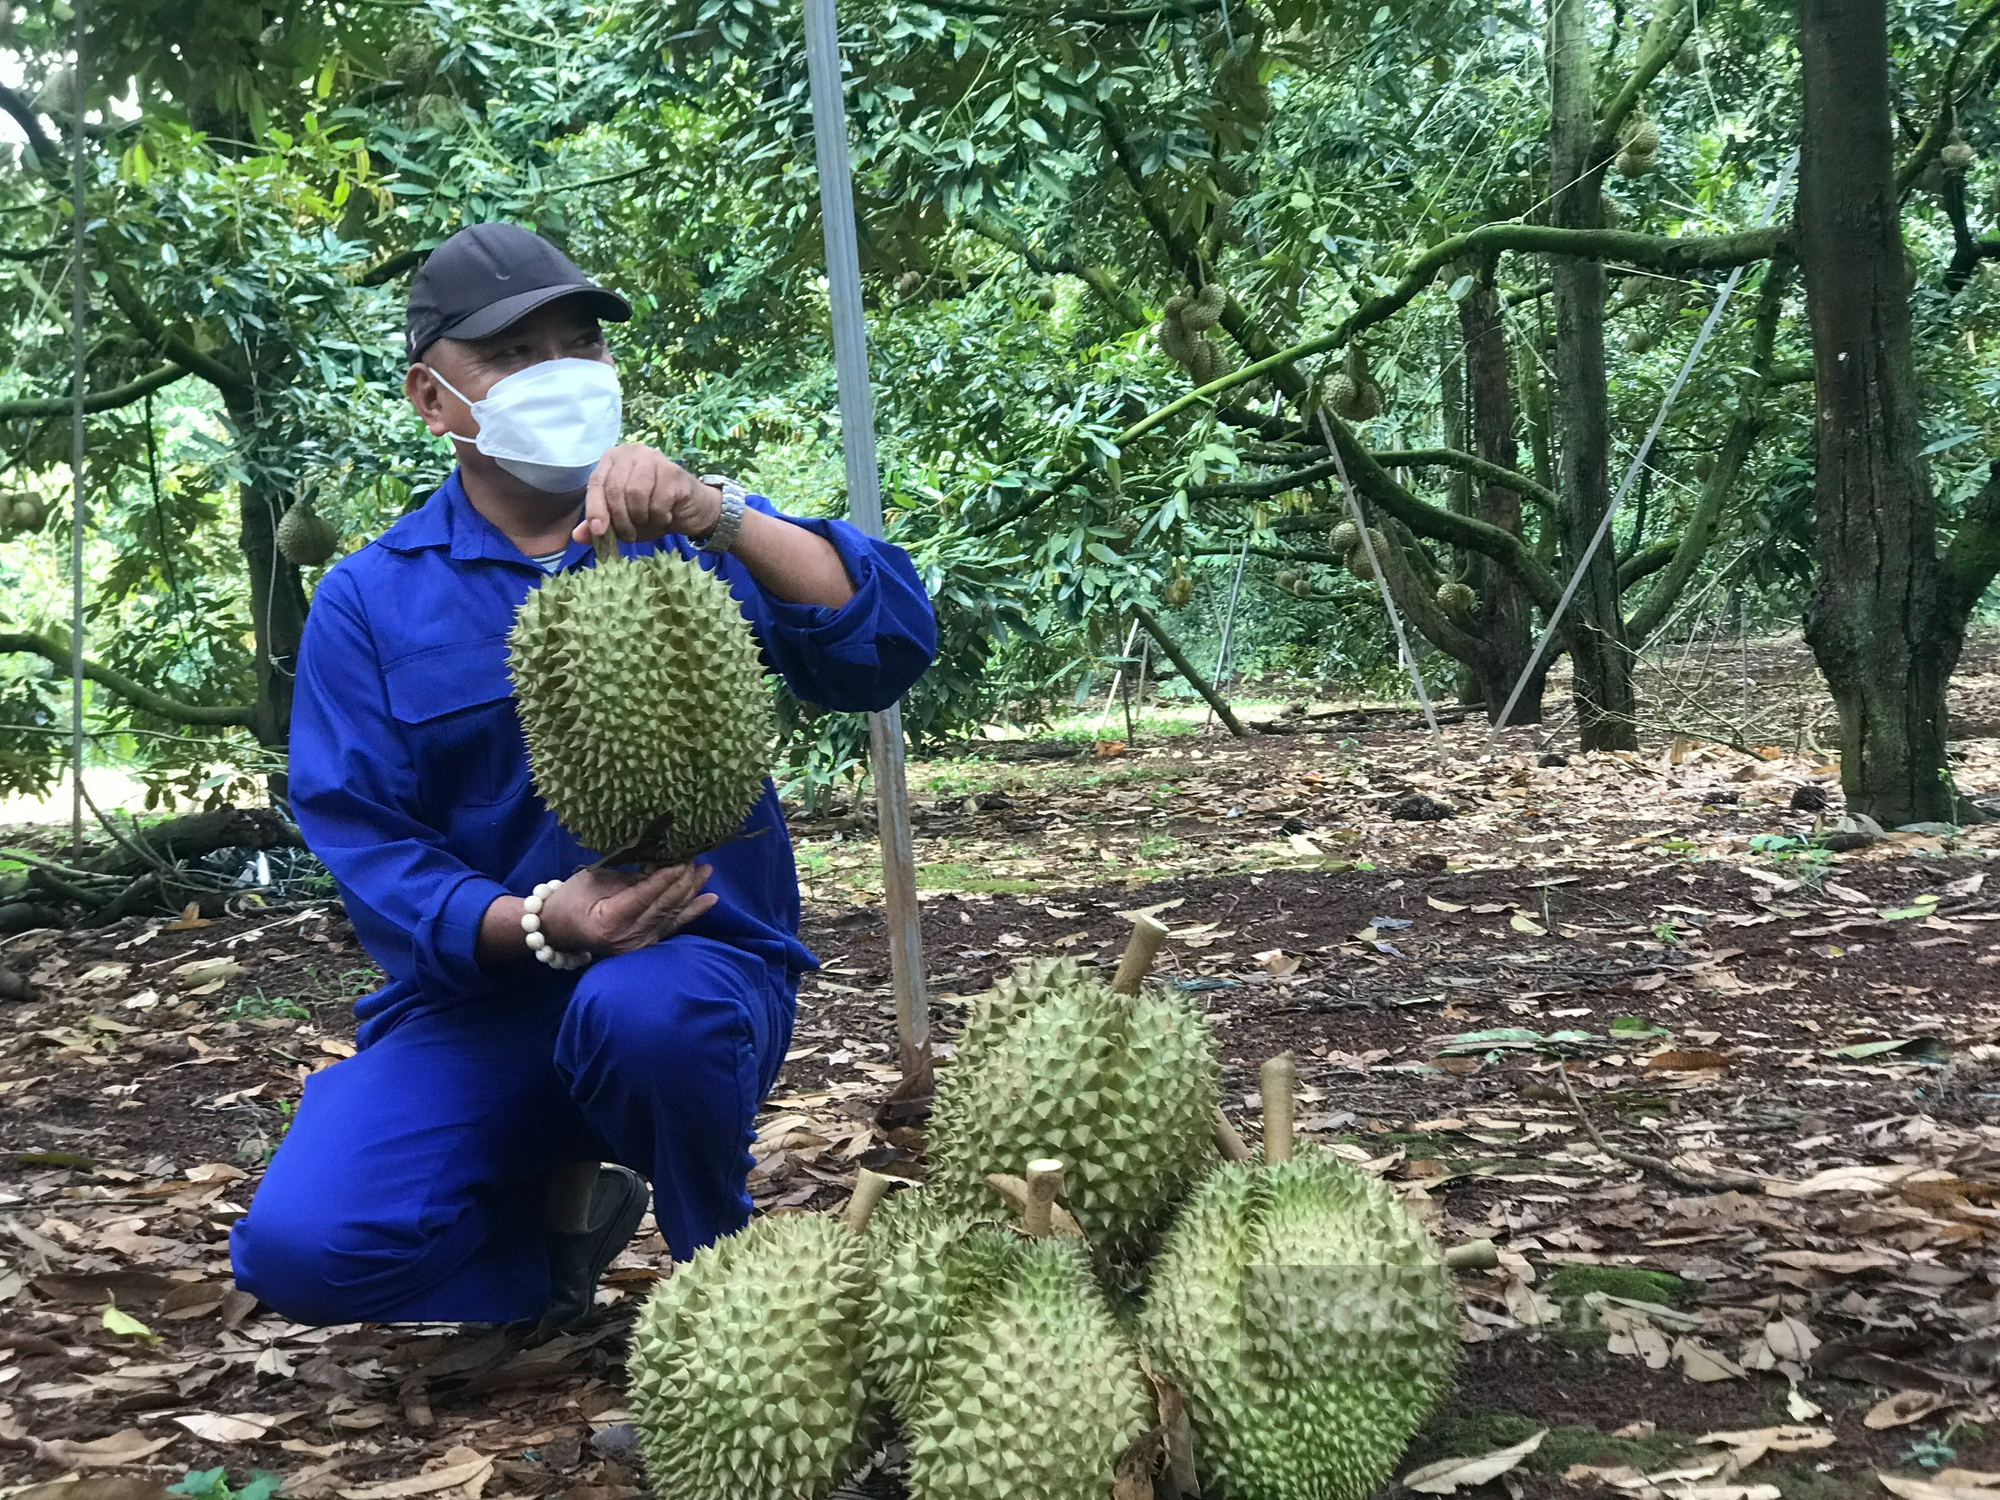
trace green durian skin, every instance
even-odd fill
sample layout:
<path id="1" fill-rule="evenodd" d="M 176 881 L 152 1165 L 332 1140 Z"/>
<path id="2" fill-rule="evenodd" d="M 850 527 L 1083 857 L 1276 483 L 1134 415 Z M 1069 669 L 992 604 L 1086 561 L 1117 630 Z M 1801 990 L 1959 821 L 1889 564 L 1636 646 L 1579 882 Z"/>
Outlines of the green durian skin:
<path id="1" fill-rule="evenodd" d="M 911 1421 L 922 1406 L 937 1353 L 954 1326 L 977 1313 L 1003 1285 L 1028 1242 L 1002 1222 L 997 1194 L 993 1200 L 996 1213 L 985 1219 L 950 1208 L 935 1193 L 919 1189 L 896 1194 L 879 1206 L 869 1220 L 866 1239 L 871 1280 L 863 1308 L 868 1382 L 903 1423 Z"/>
<path id="2" fill-rule="evenodd" d="M 863 1301 L 869 1275 L 863 1241 L 842 1223 L 824 1215 L 784 1215 L 757 1219 L 748 1228 L 699 1251 L 654 1291 L 635 1324 L 628 1364 L 628 1398 L 653 1493 L 681 1500 L 818 1500 L 866 1457 L 871 1434 L 863 1358 Z"/>
<path id="3" fill-rule="evenodd" d="M 1189 1403 L 1199 1472 L 1227 1500 L 1364 1500 L 1388 1477 L 1411 1435 L 1448 1388 L 1458 1347 L 1458 1315 L 1452 1287 L 1432 1241 L 1386 1186 L 1313 1146 L 1304 1146 L 1293 1160 L 1277 1164 L 1229 1164 L 1214 1172 L 1188 1200 L 1161 1249 L 1138 1321 L 1139 1338 L 1158 1372 L 1174 1382 Z M 1302 1298 L 1303 1317 L 1266 1319 L 1249 1312 L 1274 1290 Z"/>
<path id="4" fill-rule="evenodd" d="M 665 550 L 648 556 L 553 575 L 525 598 L 509 635 L 509 663 L 535 787 L 564 826 L 589 850 L 643 864 L 673 864 L 713 848 L 737 833 L 762 791 L 774 751 L 775 722 L 755 637 L 724 580 L 697 562 Z"/>
<path id="5" fill-rule="evenodd" d="M 1129 1263 L 1149 1253 L 1173 1205 L 1217 1163 L 1210 1120 L 1220 1097 L 1219 1058 L 1207 1019 L 1184 1000 L 1158 990 L 1122 997 L 1066 959 L 1025 964 L 975 1005 L 949 1067 L 941 1070 L 929 1130 L 932 1188 L 948 1206 L 965 1213 L 989 1212 L 995 1199 L 984 1179 L 989 1172 L 1020 1173 L 1029 1160 L 1052 1157 L 1064 1163 L 1064 1201 L 1105 1264 Z"/>
<path id="6" fill-rule="evenodd" d="M 327 563 L 338 549 L 338 535 L 330 524 L 316 512 L 310 501 L 298 501 L 288 508 L 278 521 L 273 537 L 281 555 L 296 566 L 315 567 Z"/>
<path id="7" fill-rule="evenodd" d="M 1016 1237 L 1010 1264 L 972 1317 L 963 1316 L 937 1350 L 919 1408 L 905 1422 L 911 1500 L 1099 1500 L 1110 1493 L 1117 1458 L 1152 1424 L 1152 1402 L 1132 1343 L 1113 1318 L 1093 1279 L 1087 1252 L 1073 1240 L 1055 1237 L 1029 1241 Z"/>

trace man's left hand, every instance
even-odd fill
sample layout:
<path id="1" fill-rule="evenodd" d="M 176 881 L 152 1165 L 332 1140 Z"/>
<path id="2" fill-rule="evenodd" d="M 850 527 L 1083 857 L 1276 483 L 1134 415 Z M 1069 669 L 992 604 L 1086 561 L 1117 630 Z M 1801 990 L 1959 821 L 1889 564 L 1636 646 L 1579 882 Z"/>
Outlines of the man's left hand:
<path id="1" fill-rule="evenodd" d="M 621 541 L 653 541 L 674 533 L 699 541 L 709 535 L 719 522 L 723 497 L 718 489 L 706 485 L 657 450 L 639 443 L 613 447 L 600 459 L 588 483 L 584 515 L 572 534 L 576 541 L 587 543 L 608 531 Z"/>

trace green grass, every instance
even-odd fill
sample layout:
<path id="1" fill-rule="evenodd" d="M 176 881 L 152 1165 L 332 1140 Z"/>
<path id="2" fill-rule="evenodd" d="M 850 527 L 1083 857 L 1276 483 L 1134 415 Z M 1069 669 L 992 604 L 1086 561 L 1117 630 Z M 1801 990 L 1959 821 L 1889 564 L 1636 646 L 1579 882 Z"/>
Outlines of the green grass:
<path id="1" fill-rule="evenodd" d="M 1576 1264 L 1566 1264 L 1555 1268 L 1543 1290 L 1558 1303 L 1579 1300 L 1590 1293 L 1597 1292 L 1632 1301 L 1647 1302 L 1671 1307 L 1685 1303 L 1695 1291 L 1694 1285 L 1672 1274 L 1631 1267 Z"/>
<path id="2" fill-rule="evenodd" d="M 230 1010 L 230 1018 L 239 1020 L 273 1018 L 310 1019 L 310 1012 L 296 1001 L 284 996 L 269 996 L 260 991 L 238 998 Z"/>
<path id="3" fill-rule="evenodd" d="M 952 862 L 917 866 L 915 874 L 918 889 L 951 890 L 984 893 L 1026 893 L 1040 890 L 1043 882 L 1021 878 L 994 878 L 982 876 L 976 867 L 965 863 Z"/>
<path id="4" fill-rule="evenodd" d="M 1664 1430 L 1644 1439 L 1615 1438 L 1587 1425 L 1562 1425 L 1551 1428 L 1538 1449 L 1524 1461 L 1524 1469 L 1543 1474 L 1559 1475 L 1578 1462 L 1605 1468 L 1623 1464 L 1650 1471 L 1665 1467 L 1692 1446 L 1689 1435 Z M 1405 1457 L 1410 1467 L 1447 1458 L 1472 1457 L 1523 1442 L 1544 1425 L 1519 1413 L 1494 1411 L 1446 1418 L 1427 1425 L 1414 1436 Z"/>

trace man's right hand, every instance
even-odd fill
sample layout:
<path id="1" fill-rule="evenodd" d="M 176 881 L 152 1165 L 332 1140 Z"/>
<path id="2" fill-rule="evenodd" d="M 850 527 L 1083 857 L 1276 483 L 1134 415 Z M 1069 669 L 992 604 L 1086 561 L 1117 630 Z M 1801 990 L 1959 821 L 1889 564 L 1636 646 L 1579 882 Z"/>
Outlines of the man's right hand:
<path id="1" fill-rule="evenodd" d="M 719 897 L 701 890 L 712 871 L 707 865 L 686 864 L 666 867 L 643 876 L 607 869 L 585 869 L 565 879 L 543 904 L 540 929 L 552 947 L 565 952 L 588 952 L 602 957 L 650 946 L 690 923 L 713 906 Z"/>

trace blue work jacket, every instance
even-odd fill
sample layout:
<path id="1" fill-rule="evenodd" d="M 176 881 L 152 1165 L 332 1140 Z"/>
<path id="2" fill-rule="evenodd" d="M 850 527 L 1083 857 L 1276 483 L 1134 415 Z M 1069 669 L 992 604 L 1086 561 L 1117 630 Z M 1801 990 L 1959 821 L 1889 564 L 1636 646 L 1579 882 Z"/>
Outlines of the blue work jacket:
<path id="1" fill-rule="evenodd" d="M 489 973 L 474 958 L 480 919 L 494 900 L 570 874 L 596 857 L 564 830 L 534 791 L 507 668 L 506 637 L 519 604 L 546 575 L 470 504 L 455 471 L 424 505 L 330 570 L 316 590 L 300 650 L 291 727 L 289 778 L 293 810 L 307 844 L 331 871 L 361 941 L 389 981 L 356 1004 L 364 1046 L 415 1008 L 563 994 L 575 979 L 529 961 Z M 620 546 L 628 557 L 670 547 L 720 571 L 753 626 L 767 663 L 801 699 L 842 711 L 880 710 L 894 703 L 926 669 L 936 650 L 931 603 L 906 553 L 841 521 L 788 518 L 827 540 L 837 551 L 856 592 L 840 609 L 788 603 L 764 591 L 736 557 L 702 555 L 682 537 Z M 755 953 L 788 985 L 817 961 L 798 939 L 800 907 L 796 872 L 777 794 L 768 781 L 739 838 L 705 856 L 718 902 L 687 929 Z M 592 548 L 572 542 L 560 567 L 592 566 Z M 762 496 L 748 504 L 777 515 Z"/>

